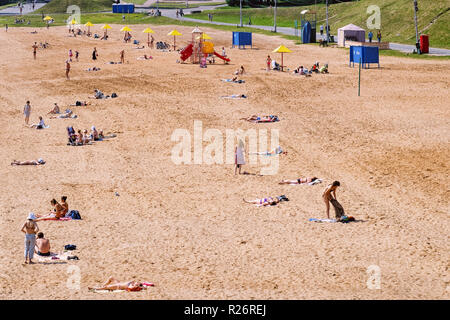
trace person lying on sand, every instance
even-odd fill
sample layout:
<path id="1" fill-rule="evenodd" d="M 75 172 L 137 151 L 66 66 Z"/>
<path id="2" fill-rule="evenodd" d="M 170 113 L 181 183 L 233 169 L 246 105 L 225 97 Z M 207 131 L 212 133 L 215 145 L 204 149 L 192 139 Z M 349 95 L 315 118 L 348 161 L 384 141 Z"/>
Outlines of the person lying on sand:
<path id="1" fill-rule="evenodd" d="M 245 120 L 251 122 L 275 122 L 279 121 L 279 120 L 278 116 L 274 115 L 269 115 L 261 116 L 261 117 L 257 115 L 253 115 L 247 118 L 241 118 L 241 120 Z"/>
<path id="2" fill-rule="evenodd" d="M 280 201 L 278 197 L 272 198 L 274 197 L 267 197 L 269 198 L 264 198 L 252 200 L 246 200 L 244 197 L 243 201 L 247 203 L 254 204 L 255 204 L 258 206 L 262 206 L 275 205 L 279 203 Z"/>
<path id="3" fill-rule="evenodd" d="M 13 160 L 13 162 L 11 162 L 11 165 L 44 165 L 45 163 L 45 161 L 41 158 L 40 158 L 36 160 L 26 161 L 22 161 Z"/>
<path id="4" fill-rule="evenodd" d="M 44 238 L 44 234 L 41 232 L 40 231 L 37 235 L 37 238 L 35 242 L 35 253 L 40 256 L 50 256 L 50 248 L 51 250 L 50 242 L 48 239 Z"/>
<path id="5" fill-rule="evenodd" d="M 95 67 L 86 69 L 86 71 L 90 72 L 93 71 L 100 71 L 101 69 L 94 66 Z"/>
<path id="6" fill-rule="evenodd" d="M 72 114 L 74 113 L 70 110 L 66 110 L 66 113 L 65 114 L 61 114 L 57 116 L 53 116 L 49 118 L 51 119 L 55 119 L 57 118 L 62 119 L 75 117 L 77 116 Z"/>
<path id="7" fill-rule="evenodd" d="M 112 277 L 109 277 L 108 279 L 102 286 L 98 287 L 88 287 L 88 289 L 92 291 L 95 290 L 105 290 L 112 291 L 117 290 L 136 291 L 140 291 L 144 288 L 144 284 L 142 282 L 132 281 L 122 282 Z"/>
<path id="8" fill-rule="evenodd" d="M 154 58 L 151 56 L 147 56 L 145 53 L 144 56 L 138 57 L 137 60 L 149 60 Z"/>
<path id="9" fill-rule="evenodd" d="M 247 98 L 247 96 L 243 94 L 238 95 L 234 94 L 230 96 L 221 96 L 221 98 L 237 99 L 243 99 Z"/>
<path id="10" fill-rule="evenodd" d="M 86 101 L 76 101 L 74 105 L 69 105 L 72 106 L 87 106 L 90 104 Z"/>
<path id="11" fill-rule="evenodd" d="M 298 184 L 302 184 L 311 183 L 319 179 L 317 177 L 313 177 L 311 178 L 300 178 L 296 180 L 283 180 L 278 184 L 289 184 L 293 185 Z"/>
<path id="12" fill-rule="evenodd" d="M 279 145 L 278 147 L 270 151 L 262 152 L 249 152 L 249 154 L 263 155 L 267 156 L 271 156 L 281 154 L 287 155 L 288 153 L 287 151 L 283 151 L 281 147 Z"/>
<path id="13" fill-rule="evenodd" d="M 49 112 L 47 113 L 50 114 L 58 114 L 60 113 L 60 109 L 58 105 L 56 104 L 58 103 L 54 103 L 54 108 Z"/>

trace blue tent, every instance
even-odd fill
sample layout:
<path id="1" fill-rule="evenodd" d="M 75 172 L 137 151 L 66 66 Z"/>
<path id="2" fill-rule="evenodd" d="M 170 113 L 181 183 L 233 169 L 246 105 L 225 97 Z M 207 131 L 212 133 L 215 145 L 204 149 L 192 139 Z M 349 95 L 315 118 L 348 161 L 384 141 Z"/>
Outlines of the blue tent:
<path id="1" fill-rule="evenodd" d="M 311 41 L 311 26 L 310 22 L 306 22 L 303 27 L 302 30 L 302 42 L 305 43 L 310 43 Z"/>

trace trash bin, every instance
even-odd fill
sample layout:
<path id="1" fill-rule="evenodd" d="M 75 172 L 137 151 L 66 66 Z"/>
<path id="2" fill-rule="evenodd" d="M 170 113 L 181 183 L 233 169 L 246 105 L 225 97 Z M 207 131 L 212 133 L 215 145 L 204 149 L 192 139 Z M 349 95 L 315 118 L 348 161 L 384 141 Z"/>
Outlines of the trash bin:
<path id="1" fill-rule="evenodd" d="M 421 53 L 429 53 L 429 36 L 427 35 L 421 35 L 420 38 L 420 49 Z"/>

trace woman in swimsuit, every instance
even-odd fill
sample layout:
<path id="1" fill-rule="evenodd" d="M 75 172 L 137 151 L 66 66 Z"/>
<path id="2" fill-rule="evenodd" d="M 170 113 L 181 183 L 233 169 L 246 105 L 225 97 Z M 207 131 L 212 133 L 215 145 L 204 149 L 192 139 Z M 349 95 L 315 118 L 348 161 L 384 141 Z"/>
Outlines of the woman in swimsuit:
<path id="1" fill-rule="evenodd" d="M 22 161 L 13 160 L 13 162 L 11 162 L 11 165 L 41 165 L 45 164 L 45 162 L 42 158 L 38 158 L 40 159 L 29 161 Z"/>
<path id="2" fill-rule="evenodd" d="M 276 205 L 280 201 L 277 197 L 273 198 L 274 197 L 267 197 L 269 198 L 264 198 L 252 200 L 246 200 L 244 197 L 243 201 L 247 203 L 255 204 L 258 206 Z"/>
<path id="3" fill-rule="evenodd" d="M 61 199 L 61 204 L 60 204 L 63 209 L 62 214 L 62 216 L 66 216 L 66 214 L 67 214 L 69 210 L 69 206 L 67 202 L 66 203 L 67 197 L 68 196 L 62 196 Z"/>
<path id="4" fill-rule="evenodd" d="M 32 259 L 34 254 L 34 250 L 36 238 L 36 234 L 39 230 L 37 223 L 34 221 L 36 218 L 33 212 L 28 215 L 27 221 L 22 225 L 21 231 L 25 233 L 25 264 L 30 263 L 28 264 L 33 264 Z"/>
<path id="5" fill-rule="evenodd" d="M 109 278 L 102 286 L 98 287 L 88 287 L 89 290 L 107 290 L 111 291 L 116 290 L 137 291 L 141 291 L 144 287 L 143 283 L 135 281 L 124 282 L 120 282 L 119 280 L 112 278 L 114 277 L 109 277 Z"/>
<path id="6" fill-rule="evenodd" d="M 300 178 L 296 180 L 283 180 L 278 184 L 304 184 L 313 182 L 317 180 L 319 178 L 315 177 L 311 177 L 313 178 Z"/>
<path id="7" fill-rule="evenodd" d="M 51 213 L 45 216 L 37 216 L 37 220 L 36 218 L 35 221 L 38 221 L 46 219 L 52 219 L 57 220 L 63 217 L 64 217 L 64 209 L 62 205 L 58 203 L 55 199 L 51 199 L 51 204 L 54 208 L 54 213 Z"/>
<path id="8" fill-rule="evenodd" d="M 323 201 L 325 202 L 326 206 L 327 218 L 330 219 L 329 213 L 330 209 L 330 202 L 332 199 L 336 199 L 336 188 L 340 186 L 340 182 L 338 181 L 334 181 L 333 183 L 327 186 L 322 195 Z"/>

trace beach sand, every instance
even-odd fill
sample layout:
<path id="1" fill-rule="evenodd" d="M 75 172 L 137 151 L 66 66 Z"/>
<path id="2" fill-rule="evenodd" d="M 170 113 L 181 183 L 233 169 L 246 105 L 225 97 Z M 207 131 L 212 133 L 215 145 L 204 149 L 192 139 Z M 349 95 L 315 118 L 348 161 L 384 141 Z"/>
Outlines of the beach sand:
<path id="1" fill-rule="evenodd" d="M 84 37 L 69 38 L 66 28 L 37 29 L 38 34 L 30 34 L 31 28 L 13 28 L 0 32 L 0 182 L 2 189 L 0 196 L 0 299 L 427 299 L 450 299 L 449 234 L 450 85 L 450 60 L 420 60 L 380 56 L 382 67 L 362 71 L 361 97 L 357 96 L 358 67 L 348 67 L 348 50 L 307 45 L 296 46 L 290 40 L 253 33 L 254 50 L 231 49 L 231 32 L 206 29 L 219 53 L 224 45 L 232 62 L 226 66 L 218 58 L 216 64 L 202 70 L 197 65 L 176 63 L 179 53 L 132 49 L 135 45 L 123 43 L 119 25 L 112 25 L 110 41 L 102 41 Z M 279 129 L 280 144 L 289 154 L 280 157 L 278 173 L 269 176 L 235 175 L 233 164 L 174 164 L 171 159 L 172 148 L 177 144 L 170 138 L 175 129 L 187 129 L 193 137 L 194 120 L 202 122 L 203 130 L 218 129 L 224 136 L 227 129 Z M 77 244 L 79 261 L 54 264 L 23 265 L 23 235 L 19 229 L 30 211 L 40 214 L 50 212 L 50 199 L 67 195 L 70 208 L 80 211 L 82 221 L 45 221 L 37 223 L 57 252 L 66 244 Z M 306 78 L 286 73 L 264 71 L 267 54 L 281 62 L 280 55 L 270 52 L 283 43 L 294 52 L 284 55 L 284 62 L 291 70 L 301 64 L 308 68 L 316 61 L 329 64 L 330 74 Z M 308 222 L 309 218 L 327 218 L 321 195 L 325 186 L 335 180 L 342 182 L 336 196 L 347 213 L 360 221 L 348 224 Z M 86 130 L 93 126 L 117 134 L 116 138 L 82 147 L 67 147 L 67 125 Z M 111 275 L 118 279 L 150 281 L 156 285 L 143 292 L 125 293 L 91 293 L 86 287 L 100 285 Z M 47 113 L 56 101 L 64 109 L 77 100 L 87 100 L 93 104 L 87 107 L 70 107 L 79 119 L 48 119 Z M 242 200 L 283 194 L 291 200 L 272 207 L 262 208 L 244 204 Z M 41 114 L 50 128 L 44 130 L 26 129 L 22 112 L 26 99 L 32 104 L 30 123 L 37 123 Z M 315 176 L 325 180 L 317 186 L 278 185 L 279 180 Z M 252 124 L 239 119 L 253 114 L 277 114 L 282 121 L 270 124 Z M 71 81 L 65 79 L 65 62 L 69 49 L 80 51 L 80 62 L 72 62 Z M 241 64 L 246 68 L 245 84 L 224 83 Z M 43 166 L 10 167 L 11 160 L 32 160 L 40 157 L 48 162 Z M 156 40 L 174 41 L 167 34 L 174 26 L 151 26 Z M 118 99 L 90 100 L 96 87 L 106 94 L 117 93 Z M 190 40 L 192 27 L 176 27 L 184 35 L 177 38 L 177 44 L 184 45 Z M 31 47 L 34 42 L 49 41 L 51 48 L 39 49 L 34 62 Z M 380 289 L 371 286 L 371 270 L 380 268 Z M 106 65 L 107 61 L 118 61 L 121 49 L 126 49 L 125 65 Z M 131 26 L 134 35 L 144 42 L 143 26 Z M 219 98 L 231 94 L 247 94 L 249 99 L 235 100 Z M 243 170 L 258 173 L 262 164 L 244 165 Z M 94 64 L 90 56 L 95 45 L 100 59 Z M 137 61 L 144 53 L 153 56 L 153 61 Z M 98 73 L 83 71 L 94 66 L 102 68 Z M 72 286 L 79 273 L 80 289 Z"/>

